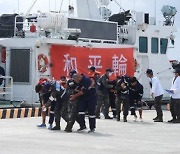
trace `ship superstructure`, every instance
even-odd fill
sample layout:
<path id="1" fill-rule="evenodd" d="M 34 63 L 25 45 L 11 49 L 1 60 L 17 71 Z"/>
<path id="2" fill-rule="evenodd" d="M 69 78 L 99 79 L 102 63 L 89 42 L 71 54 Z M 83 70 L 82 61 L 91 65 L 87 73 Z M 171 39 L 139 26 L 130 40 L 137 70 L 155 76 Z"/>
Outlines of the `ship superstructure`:
<path id="1" fill-rule="evenodd" d="M 21 101 L 34 102 L 39 99 L 35 93 L 34 88 L 40 78 L 45 77 L 59 79 L 61 75 L 67 76 L 70 69 L 75 69 L 81 73 L 87 73 L 90 66 L 95 66 L 99 72 L 104 72 L 108 66 L 114 70 L 114 77 L 125 75 L 136 76 L 144 86 L 144 98 L 150 98 L 150 91 L 149 82 L 145 72 L 147 68 L 153 69 L 155 74 L 160 80 L 164 89 L 170 88 L 171 80 L 173 75 L 171 66 L 166 55 L 168 46 L 173 46 L 175 27 L 171 17 L 175 16 L 176 11 L 175 8 L 168 6 L 163 7 L 164 15 L 166 18 L 165 22 L 157 25 L 154 17 L 150 17 L 149 13 L 124 11 L 112 15 L 110 10 L 107 7 L 110 1 L 106 0 L 104 1 L 100 0 L 98 4 L 93 0 L 77 0 L 77 13 L 79 16 L 75 17 L 72 14 L 74 9 L 73 6 L 69 6 L 69 14 L 52 12 L 39 13 L 25 16 L 21 16 L 16 14 L 12 16 L 8 15 L 3 15 L 0 19 L 12 19 L 14 26 L 9 28 L 7 31 L 2 33 L 2 27 L 0 27 L 0 50 L 1 58 L 0 65 L 5 71 L 5 75 L 13 79 L 13 83 L 10 88 L 1 93 L 13 94 L 13 98 L 8 95 L 2 96 L 6 99 L 12 99 L 16 101 Z M 6 88 L 7 86 L 7 80 L 4 80 Z"/>

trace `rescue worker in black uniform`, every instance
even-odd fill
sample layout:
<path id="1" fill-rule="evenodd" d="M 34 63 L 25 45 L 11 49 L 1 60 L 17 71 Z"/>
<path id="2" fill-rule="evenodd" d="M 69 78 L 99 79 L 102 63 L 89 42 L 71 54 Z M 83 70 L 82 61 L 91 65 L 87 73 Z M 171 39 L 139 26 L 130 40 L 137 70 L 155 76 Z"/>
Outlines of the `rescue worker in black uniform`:
<path id="1" fill-rule="evenodd" d="M 116 107 L 117 121 L 120 121 L 121 105 L 122 103 L 123 107 L 123 121 L 126 122 L 127 122 L 127 118 L 129 109 L 129 77 L 125 76 L 122 76 L 117 82 L 116 88 L 117 92 Z"/>
<path id="2" fill-rule="evenodd" d="M 55 99 L 53 102 L 52 100 L 50 107 L 49 120 L 49 125 L 48 129 L 50 129 L 51 131 L 52 127 L 54 120 L 55 117 L 54 112 L 56 104 L 56 103 Z M 55 80 L 52 84 L 52 90 L 59 86 L 60 86 L 58 82 L 56 81 Z M 48 97 L 48 99 L 49 99 L 49 98 Z"/>
<path id="3" fill-rule="evenodd" d="M 59 91 L 58 90 L 60 89 L 60 85 L 61 86 L 66 89 L 66 78 L 65 76 L 61 76 L 60 79 L 60 81 L 53 81 L 52 84 L 53 88 L 52 87 L 52 91 L 53 89 Z M 50 107 L 49 121 L 49 125 L 48 129 L 52 130 L 50 129 L 52 129 L 52 125 L 54 121 L 55 114 L 54 112 L 56 104 L 56 101 L 52 101 Z M 63 118 L 64 117 L 67 121 L 68 114 L 67 116 L 68 113 L 67 112 L 68 108 L 68 104 L 66 103 L 64 103 L 62 107 L 61 113 Z"/>
<path id="4" fill-rule="evenodd" d="M 106 73 L 101 77 L 100 78 L 97 84 L 98 84 L 98 88 L 97 92 L 98 96 L 98 103 L 96 109 L 96 118 L 100 119 L 100 110 L 103 104 L 104 104 L 104 108 L 105 106 L 104 111 L 105 119 L 112 119 L 109 115 L 109 109 L 110 105 L 109 100 L 109 89 L 113 88 L 113 85 L 109 84 L 109 76 L 112 74 L 113 70 L 109 68 L 107 70 L 106 68 Z"/>
<path id="5" fill-rule="evenodd" d="M 56 101 L 55 109 L 54 111 L 55 117 L 55 121 L 56 125 L 50 130 L 59 130 L 61 129 L 60 124 L 60 122 L 61 116 L 67 123 L 68 119 L 67 109 L 68 103 L 68 96 L 66 92 L 66 90 L 67 89 L 63 88 L 60 84 L 52 90 L 51 95 L 49 98 L 48 102 L 42 107 L 42 110 L 48 109 L 46 108 L 50 106 L 52 101 Z"/>
<path id="6" fill-rule="evenodd" d="M 78 114 L 80 127 L 78 130 L 78 131 L 82 131 L 82 130 L 86 129 L 85 120 L 85 111 L 88 111 L 89 121 L 90 131 L 88 132 L 94 132 L 96 127 L 96 121 L 95 110 L 97 103 L 97 96 L 95 87 L 95 83 L 88 77 L 82 74 L 74 74 L 73 77 L 74 81 L 81 87 L 77 93 L 72 95 L 71 96 L 70 100 L 72 101 L 77 99 L 77 98 L 79 99 Z"/>
<path id="7" fill-rule="evenodd" d="M 72 128 L 76 120 L 79 124 L 78 119 L 78 98 L 74 100 L 70 100 L 69 98 L 68 103 L 68 113 L 69 117 L 66 128 L 65 129 L 66 132 L 72 132 Z M 67 87 L 66 91 L 69 97 L 72 95 L 77 93 L 78 88 L 79 88 L 77 83 L 74 81 L 73 76 L 74 74 L 78 74 L 77 73 L 75 70 L 71 70 L 69 74 L 70 79 L 67 82 Z"/>
<path id="8" fill-rule="evenodd" d="M 137 108 L 139 112 L 140 119 L 142 122 L 142 108 L 143 104 L 141 100 L 143 95 L 143 87 L 136 78 L 137 77 L 132 77 L 130 81 L 130 89 L 129 87 L 130 93 L 130 103 L 131 115 L 134 115 L 136 121 L 137 117 L 136 112 L 135 113 L 136 108 Z"/>
<path id="9" fill-rule="evenodd" d="M 47 104 L 48 101 L 52 90 L 52 84 L 47 80 L 42 80 L 44 81 L 39 81 L 39 82 L 35 87 L 36 94 L 37 93 L 39 93 L 40 102 L 43 107 L 46 103 Z M 42 110 L 41 114 L 42 118 L 42 123 L 36 126 L 39 127 L 41 128 L 46 127 L 46 119 L 47 111 Z"/>

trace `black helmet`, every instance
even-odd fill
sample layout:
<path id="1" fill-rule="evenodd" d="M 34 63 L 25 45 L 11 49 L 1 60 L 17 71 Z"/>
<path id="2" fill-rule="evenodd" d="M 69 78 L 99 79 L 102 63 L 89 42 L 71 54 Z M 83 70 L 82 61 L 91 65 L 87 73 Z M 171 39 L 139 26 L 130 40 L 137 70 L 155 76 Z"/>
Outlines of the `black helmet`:
<path id="1" fill-rule="evenodd" d="M 137 78 L 136 77 L 132 77 L 130 81 L 132 83 L 137 82 Z"/>
<path id="2" fill-rule="evenodd" d="M 62 81 L 66 81 L 66 77 L 65 76 L 61 76 L 60 79 Z"/>
<path id="3" fill-rule="evenodd" d="M 96 68 L 93 66 L 92 66 L 88 69 L 94 71 L 95 71 Z"/>
<path id="4" fill-rule="evenodd" d="M 78 73 L 75 71 L 77 70 L 72 69 L 74 70 L 72 70 L 69 72 L 69 76 L 72 78 L 73 75 Z"/>
<path id="5" fill-rule="evenodd" d="M 114 71 L 110 68 L 108 68 L 107 67 L 106 72 L 112 72 Z"/>

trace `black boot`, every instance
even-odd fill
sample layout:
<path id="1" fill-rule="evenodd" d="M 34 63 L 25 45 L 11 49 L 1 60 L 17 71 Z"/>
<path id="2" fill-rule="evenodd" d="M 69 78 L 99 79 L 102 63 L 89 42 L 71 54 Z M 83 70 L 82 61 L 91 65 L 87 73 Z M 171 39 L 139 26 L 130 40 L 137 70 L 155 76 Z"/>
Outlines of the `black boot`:
<path id="1" fill-rule="evenodd" d="M 124 116 L 123 119 L 124 122 L 127 122 L 127 116 Z"/>
<path id="2" fill-rule="evenodd" d="M 76 131 L 80 132 L 87 129 L 86 126 L 82 126 Z"/>
<path id="3" fill-rule="evenodd" d="M 61 130 L 60 126 L 56 126 L 51 129 L 52 130 Z"/>
<path id="4" fill-rule="evenodd" d="M 106 116 L 105 119 L 114 119 L 112 117 L 108 116 Z"/>
<path id="5" fill-rule="evenodd" d="M 96 116 L 96 119 L 100 119 L 100 116 Z"/>
<path id="6" fill-rule="evenodd" d="M 118 113 L 117 116 L 117 121 L 120 121 L 120 113 Z"/>
<path id="7" fill-rule="evenodd" d="M 155 120 L 153 121 L 156 122 L 163 122 L 163 120 L 162 116 L 157 116 L 159 117 Z"/>
<path id="8" fill-rule="evenodd" d="M 158 118 L 158 116 L 154 117 L 156 118 L 153 118 L 153 120 L 157 120 Z"/>
<path id="9" fill-rule="evenodd" d="M 174 123 L 180 123 L 180 118 L 177 118 L 177 119 L 172 122 Z"/>
<path id="10" fill-rule="evenodd" d="M 52 130 L 61 130 L 60 126 L 60 122 L 58 122 L 60 121 L 56 122 L 56 126 L 51 129 Z"/>
<path id="11" fill-rule="evenodd" d="M 177 119 L 175 118 L 172 119 L 167 121 L 168 123 L 172 123 Z"/>
<path id="12" fill-rule="evenodd" d="M 72 132 L 72 127 L 73 125 L 71 123 L 67 123 L 67 125 L 64 131 L 68 132 L 68 133 Z"/>
<path id="13" fill-rule="evenodd" d="M 113 111 L 113 118 L 116 118 L 116 111 Z"/>
<path id="14" fill-rule="evenodd" d="M 105 114 L 105 119 L 114 119 L 111 117 L 107 114 Z"/>

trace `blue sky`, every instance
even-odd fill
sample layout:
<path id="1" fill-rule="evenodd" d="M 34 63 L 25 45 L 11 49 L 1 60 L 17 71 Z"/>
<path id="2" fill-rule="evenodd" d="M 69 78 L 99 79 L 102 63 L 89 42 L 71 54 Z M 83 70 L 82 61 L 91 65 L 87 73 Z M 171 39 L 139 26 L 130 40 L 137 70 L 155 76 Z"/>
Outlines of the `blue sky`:
<path id="1" fill-rule="evenodd" d="M 164 20 L 161 11 L 161 9 L 163 5 L 169 5 L 174 6 L 176 7 L 178 11 L 176 17 L 176 19 L 180 19 L 180 1 L 178 0 L 116 0 L 125 10 L 132 9 L 130 10 L 135 10 L 141 12 L 146 12 L 150 13 L 150 16 L 155 16 L 155 11 L 156 9 L 156 13 L 157 21 Z M 26 14 L 35 0 L 0 0 L 0 14 L 5 13 L 12 13 L 17 12 Z M 58 11 L 60 9 L 60 5 L 62 0 L 37 0 L 36 4 L 35 5 L 31 11 L 31 13 L 36 13 L 38 9 L 39 10 L 42 12 L 48 11 L 50 10 L 54 10 Z M 111 2 L 111 3 L 109 6 L 113 11 L 115 13 L 119 12 L 119 7 L 115 2 Z M 64 0 L 63 3 L 64 8 L 67 8 L 68 4 L 75 4 L 75 0 Z M 176 23 L 179 28 L 180 26 L 180 21 L 176 20 Z M 18 4 L 19 1 L 19 6 Z M 156 8 L 155 6 L 156 3 Z"/>

